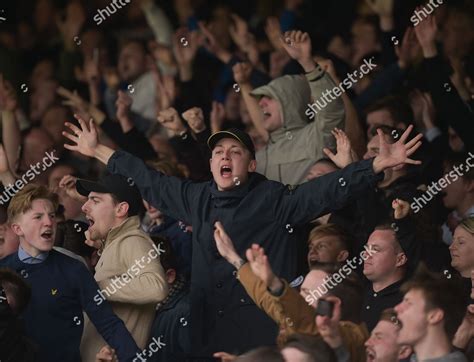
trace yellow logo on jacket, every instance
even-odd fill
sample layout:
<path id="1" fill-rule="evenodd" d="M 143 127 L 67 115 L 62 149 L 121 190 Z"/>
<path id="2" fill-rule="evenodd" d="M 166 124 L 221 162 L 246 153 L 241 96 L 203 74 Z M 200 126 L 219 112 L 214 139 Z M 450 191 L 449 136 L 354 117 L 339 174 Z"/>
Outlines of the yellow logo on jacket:
<path id="1" fill-rule="evenodd" d="M 57 294 L 57 289 L 51 289 L 51 295 L 53 295 L 53 296 Z"/>

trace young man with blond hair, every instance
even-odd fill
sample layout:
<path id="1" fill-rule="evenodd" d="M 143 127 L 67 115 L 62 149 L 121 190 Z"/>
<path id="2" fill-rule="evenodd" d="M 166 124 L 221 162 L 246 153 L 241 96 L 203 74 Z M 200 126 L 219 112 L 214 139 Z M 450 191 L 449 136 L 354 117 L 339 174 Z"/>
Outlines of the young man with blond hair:
<path id="1" fill-rule="evenodd" d="M 17 253 L 13 253 L 0 261 L 0 266 L 7 267 L 19 273 L 31 287 L 32 297 L 23 314 L 27 336 L 35 343 L 39 345 L 38 361 L 81 361 L 79 349 L 83 328 L 83 310 L 88 315 L 106 341 L 116 350 L 120 360 L 126 361 L 133 357 L 138 350 L 138 347 L 120 319 L 115 315 L 107 302 L 98 305 L 92 301 L 98 287 L 93 277 L 82 263 L 53 249 L 56 229 L 57 196 L 43 186 L 28 184 L 13 197 L 8 208 L 8 219 L 13 232 L 20 238 L 20 246 Z"/>
<path id="2" fill-rule="evenodd" d="M 349 257 L 351 246 L 350 236 L 339 226 L 335 224 L 326 224 L 322 225 L 318 225 L 311 230 L 308 239 L 308 264 L 310 267 L 322 263 L 327 263 L 344 262 Z"/>

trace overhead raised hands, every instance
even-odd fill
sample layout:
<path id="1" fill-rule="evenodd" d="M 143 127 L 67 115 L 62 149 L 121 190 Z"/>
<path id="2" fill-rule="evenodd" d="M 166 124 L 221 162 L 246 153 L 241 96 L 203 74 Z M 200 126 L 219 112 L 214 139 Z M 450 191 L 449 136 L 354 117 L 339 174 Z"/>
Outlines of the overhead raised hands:
<path id="1" fill-rule="evenodd" d="M 336 128 L 331 132 L 336 139 L 336 143 L 337 151 L 335 155 L 329 148 L 324 148 L 323 151 L 334 163 L 337 167 L 342 168 L 347 166 L 356 160 L 356 156 L 352 149 L 350 141 L 345 132 L 340 129 Z"/>
<path id="2" fill-rule="evenodd" d="M 76 113 L 74 116 L 79 123 L 80 127 L 68 122 L 65 123 L 65 126 L 68 127 L 71 132 L 64 131 L 62 134 L 71 141 L 74 143 L 72 144 L 64 144 L 64 147 L 69 150 L 78 152 L 86 156 L 94 157 L 96 149 L 99 144 L 98 137 L 98 132 L 95 124 L 93 119 L 90 119 L 88 124 L 80 117 Z"/>
<path id="3" fill-rule="evenodd" d="M 312 71 L 316 66 L 311 54 L 311 40 L 308 33 L 300 31 L 286 31 L 280 38 L 281 43 L 283 47 L 289 55 L 292 58 L 299 62 L 299 63 L 307 73 Z"/>
<path id="4" fill-rule="evenodd" d="M 418 134 L 414 138 L 407 142 L 409 136 L 413 129 L 413 125 L 410 125 L 401 136 L 399 140 L 392 144 L 388 143 L 385 135 L 380 128 L 376 130 L 379 137 L 379 153 L 375 158 L 373 162 L 373 168 L 375 173 L 379 173 L 388 168 L 393 167 L 400 166 L 404 164 L 410 164 L 417 165 L 421 164 L 421 161 L 411 159 L 410 157 L 421 145 L 422 134 Z"/>

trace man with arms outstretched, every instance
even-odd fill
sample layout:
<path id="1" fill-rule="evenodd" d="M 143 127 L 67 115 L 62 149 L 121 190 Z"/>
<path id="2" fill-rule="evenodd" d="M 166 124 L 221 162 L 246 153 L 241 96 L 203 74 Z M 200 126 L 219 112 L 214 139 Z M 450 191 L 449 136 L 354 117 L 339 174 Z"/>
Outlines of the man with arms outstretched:
<path id="1" fill-rule="evenodd" d="M 197 183 L 172 177 L 168 177 L 157 171 L 148 169 L 143 161 L 123 151 L 115 151 L 99 142 L 93 119 L 88 125 L 79 118 L 80 128 L 67 122 L 66 126 L 74 133 L 62 133 L 74 144 L 65 144 L 66 148 L 97 159 L 106 164 L 109 171 L 133 179 L 145 200 L 166 214 L 193 226 L 193 250 L 191 290 L 191 321 L 193 350 L 210 359 L 213 352 L 225 350 L 239 353 L 263 344 L 273 344 L 278 330 L 272 320 L 257 308 L 235 278 L 232 267 L 218 253 L 213 236 L 215 222 L 220 221 L 235 242 L 236 250 L 241 256 L 254 240 L 261 240 L 275 271 L 285 279 L 292 280 L 296 273 L 296 237 L 293 229 L 321 215 L 341 207 L 358 195 L 362 197 L 364 192 L 380 181 L 384 169 L 406 163 L 417 164 L 421 163 L 409 158 L 420 145 L 421 134 L 407 142 L 412 126 L 408 128 L 396 143 L 388 144 L 382 134 L 379 155 L 373 159 L 354 163 L 341 170 L 318 178 L 297 187 L 288 186 L 269 180 L 255 172 L 256 166 L 254 146 L 247 133 L 234 129 L 215 133 L 207 140 L 212 152 L 210 165 L 213 176 L 213 181 Z"/>

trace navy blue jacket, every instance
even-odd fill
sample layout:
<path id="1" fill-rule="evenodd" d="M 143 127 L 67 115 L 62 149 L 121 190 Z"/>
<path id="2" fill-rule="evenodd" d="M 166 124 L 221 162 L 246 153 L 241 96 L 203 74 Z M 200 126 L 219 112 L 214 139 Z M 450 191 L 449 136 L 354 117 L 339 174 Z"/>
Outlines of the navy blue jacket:
<path id="1" fill-rule="evenodd" d="M 187 285 L 184 289 L 170 299 L 166 304 L 161 307 L 157 313 L 150 332 L 151 334 L 149 344 L 151 343 L 152 339 L 161 337 L 166 344 L 165 348 L 161 349 L 146 360 L 149 362 L 182 362 L 186 361 L 186 357 L 189 353 L 191 348 L 189 329 L 190 329 L 190 306 L 189 289 Z"/>
<path id="2" fill-rule="evenodd" d="M 149 236 L 159 236 L 167 238 L 170 242 L 173 252 L 177 259 L 177 268 L 178 274 L 182 274 L 189 278 L 191 269 L 192 251 L 192 232 L 187 232 L 180 226 L 180 222 L 166 215 L 164 215 L 162 224 L 155 226 L 148 230 Z"/>
<path id="3" fill-rule="evenodd" d="M 261 345 L 274 344 L 278 330 L 272 320 L 254 304 L 236 278 L 235 269 L 219 255 L 213 236 L 215 222 L 220 221 L 233 241 L 237 252 L 244 259 L 246 249 L 256 242 L 264 247 L 276 274 L 287 280 L 293 280 L 296 275 L 296 228 L 319 216 L 340 208 L 356 197 L 363 197 L 365 191 L 374 187 L 383 176 L 373 174 L 372 159 L 354 163 L 343 169 L 294 187 L 268 180 L 258 173 L 250 173 L 248 181 L 228 191 L 219 191 L 214 181 L 198 183 L 167 176 L 146 166 L 141 160 L 123 151 L 115 151 L 108 163 L 108 170 L 133 179 L 145 200 L 165 214 L 193 226 L 193 245 L 191 287 L 191 328 L 193 348 L 200 356 L 211 356 L 212 352 L 221 351 L 239 353 Z"/>
<path id="4" fill-rule="evenodd" d="M 82 263 L 77 260 L 51 249 L 46 260 L 39 264 L 26 264 L 19 260 L 17 252 L 0 260 L 0 266 L 11 268 L 20 274 L 31 287 L 32 294 L 30 302 L 22 316 L 25 322 L 27 336 L 40 347 L 40 355 L 38 361 L 50 362 L 55 361 L 81 361 L 79 348 L 83 330 L 83 312 L 84 310 L 106 342 L 116 350 L 120 361 L 131 361 L 139 350 L 136 344 L 121 319 L 116 316 L 107 302 L 97 305 L 93 299 L 99 288 L 92 275 Z"/>

